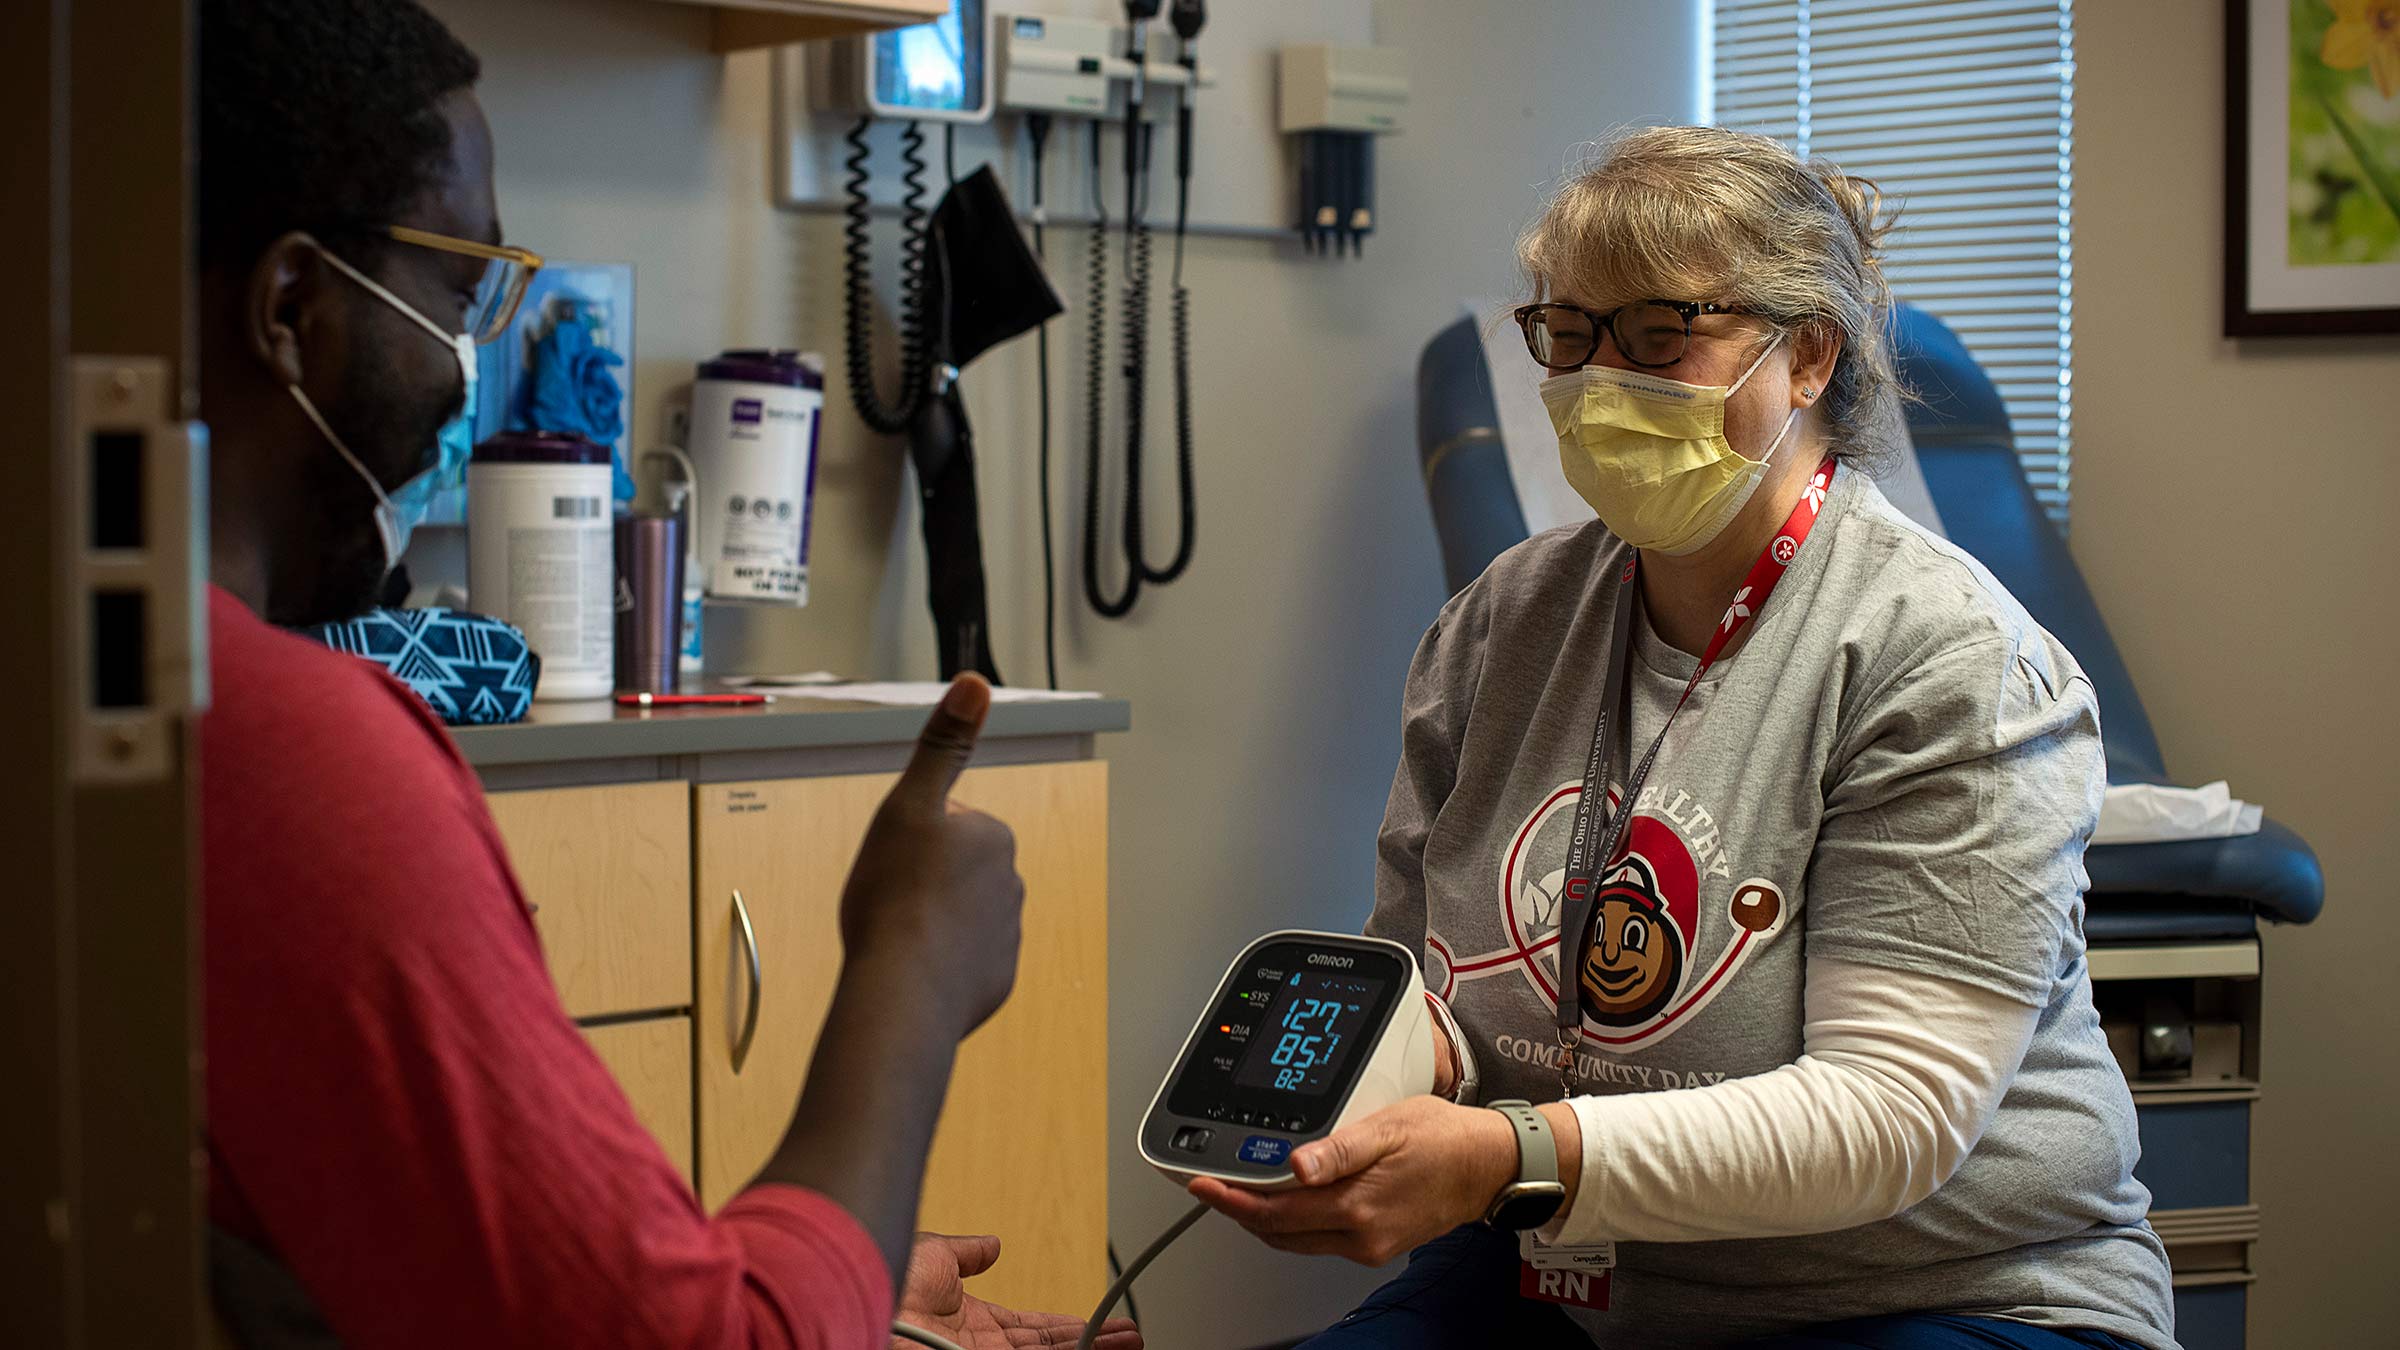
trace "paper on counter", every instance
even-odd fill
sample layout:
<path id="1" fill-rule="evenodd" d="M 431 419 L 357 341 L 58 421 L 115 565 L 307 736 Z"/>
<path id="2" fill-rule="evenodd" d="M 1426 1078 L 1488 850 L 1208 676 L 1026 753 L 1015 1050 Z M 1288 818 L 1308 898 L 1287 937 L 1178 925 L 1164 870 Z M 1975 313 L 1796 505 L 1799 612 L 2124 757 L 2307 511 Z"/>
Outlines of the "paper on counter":
<path id="1" fill-rule="evenodd" d="M 780 689 L 789 687 L 840 684 L 844 678 L 828 670 L 803 673 L 757 676 L 728 676 L 721 681 L 728 687 L 743 688 Z"/>
<path id="2" fill-rule="evenodd" d="M 2097 844 L 2164 842 L 2248 835 L 2260 830 L 2263 808 L 2231 797 L 2227 782 L 2217 781 L 2195 789 L 2144 784 L 2112 785 L 2107 789 L 2093 841 Z"/>
<path id="3" fill-rule="evenodd" d="M 807 698 L 929 708 L 937 704 L 950 686 L 942 682 L 868 682 L 790 686 L 753 680 L 751 688 L 771 689 L 777 699 Z M 1037 688 L 997 687 L 991 691 L 993 703 L 1039 703 L 1099 699 L 1102 695 L 1095 691 L 1055 691 Z"/>

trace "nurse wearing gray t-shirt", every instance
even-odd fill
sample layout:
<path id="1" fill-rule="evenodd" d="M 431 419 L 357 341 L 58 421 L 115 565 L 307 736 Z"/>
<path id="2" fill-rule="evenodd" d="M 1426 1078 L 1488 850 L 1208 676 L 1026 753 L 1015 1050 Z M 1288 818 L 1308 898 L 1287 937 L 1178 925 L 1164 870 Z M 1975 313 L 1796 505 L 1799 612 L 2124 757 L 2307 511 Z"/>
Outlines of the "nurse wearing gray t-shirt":
<path id="1" fill-rule="evenodd" d="M 2094 1012 L 2082 933 L 2083 854 L 2104 786 L 2097 702 L 2077 663 L 1978 563 L 1898 514 L 1854 463 L 1895 395 L 1877 245 L 1888 224 L 1872 187 L 1764 139 L 1713 128 L 1654 128 L 1624 135 L 1563 187 L 1520 245 L 1540 302 L 1518 310 L 1570 481 L 1599 516 L 1514 548 L 1446 607 L 1418 650 L 1405 690 L 1403 754 L 1380 837 L 1374 932 L 1418 950 L 1437 1017 L 1440 1095 L 1403 1103 L 1293 1155 L 1301 1186 L 1266 1194 L 1196 1180 L 1195 1193 L 1278 1247 L 1381 1263 L 1416 1248 L 1406 1272 L 1310 1347 L 1505 1345 L 1872 1347 L 2174 1347 L 2168 1267 L 2137 1180 L 2134 1110 Z"/>

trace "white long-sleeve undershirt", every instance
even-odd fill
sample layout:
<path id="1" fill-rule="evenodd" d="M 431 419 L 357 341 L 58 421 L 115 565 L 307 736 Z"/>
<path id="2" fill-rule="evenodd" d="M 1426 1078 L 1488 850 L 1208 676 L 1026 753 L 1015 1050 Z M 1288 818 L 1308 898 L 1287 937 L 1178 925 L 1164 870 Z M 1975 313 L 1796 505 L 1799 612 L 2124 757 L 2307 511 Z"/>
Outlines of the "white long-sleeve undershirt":
<path id="1" fill-rule="evenodd" d="M 1579 1188 L 1573 1206 L 1542 1229 L 1544 1241 L 1571 1244 L 1615 1240 L 1662 1242 L 1788 1236 L 1837 1230 L 1894 1216 L 1930 1195 L 1948 1180 L 1982 1137 L 2030 1044 L 2041 1010 L 1985 988 L 1950 979 L 1827 958 L 1810 958 L 1807 967 L 1802 1057 L 1769 1073 L 1695 1088 L 1571 1099 L 1584 1138 Z"/>

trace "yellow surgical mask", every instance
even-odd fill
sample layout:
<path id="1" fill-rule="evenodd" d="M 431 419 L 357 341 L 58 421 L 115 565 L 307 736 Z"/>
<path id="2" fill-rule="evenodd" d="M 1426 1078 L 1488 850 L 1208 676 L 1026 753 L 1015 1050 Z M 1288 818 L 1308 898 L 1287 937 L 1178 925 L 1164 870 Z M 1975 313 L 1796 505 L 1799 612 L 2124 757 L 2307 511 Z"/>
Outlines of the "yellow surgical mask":
<path id="1" fill-rule="evenodd" d="M 1771 459 L 1798 417 L 1797 407 L 1759 460 L 1751 460 L 1729 446 L 1723 430 L 1725 404 L 1782 340 L 1778 334 L 1731 386 L 1694 385 L 1635 370 L 1590 366 L 1543 380 L 1540 391 L 1558 438 L 1565 477 L 1613 533 L 1638 549 L 1682 556 L 1706 546 L 1735 518 L 1761 482 Z"/>

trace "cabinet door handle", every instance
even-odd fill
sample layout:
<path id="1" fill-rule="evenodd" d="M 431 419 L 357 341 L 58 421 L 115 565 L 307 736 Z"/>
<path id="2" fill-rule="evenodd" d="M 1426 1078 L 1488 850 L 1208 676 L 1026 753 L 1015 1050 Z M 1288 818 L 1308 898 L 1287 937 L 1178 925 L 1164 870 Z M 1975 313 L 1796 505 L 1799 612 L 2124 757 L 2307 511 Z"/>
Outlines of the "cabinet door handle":
<path id="1" fill-rule="evenodd" d="M 742 1071 L 756 1032 L 759 1018 L 762 990 L 762 963 L 754 928 L 741 893 L 738 889 L 732 892 L 732 907 L 748 963 L 749 983 L 745 1012 L 741 1028 L 732 1050 L 731 1070 L 737 1075 Z"/>

